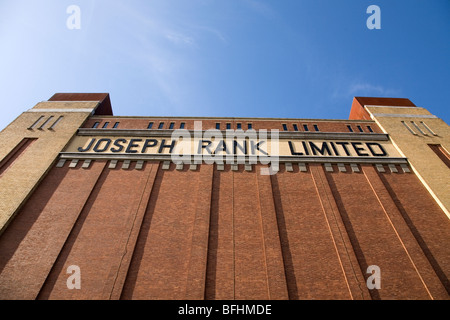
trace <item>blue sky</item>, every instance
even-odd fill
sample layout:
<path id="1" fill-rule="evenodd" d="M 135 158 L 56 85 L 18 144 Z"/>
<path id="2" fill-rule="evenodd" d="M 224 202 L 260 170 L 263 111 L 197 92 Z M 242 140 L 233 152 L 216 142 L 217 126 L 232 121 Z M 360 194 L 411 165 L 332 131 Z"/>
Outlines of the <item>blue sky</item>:
<path id="1" fill-rule="evenodd" d="M 450 0 L 304 0 L 130 0 L 124 1 L 102 0 L 0 0 L 0 117 L 0 130 L 24 111 L 49 98 L 56 92 L 110 92 L 115 115 L 160 116 L 287 117 L 291 118 L 348 119 L 353 96 L 405 97 L 426 108 L 450 124 Z M 366 12 L 368 5 L 378 5 L 381 10 L 381 30 L 369 30 L 365 24 L 369 16 Z M 81 11 L 80 29 L 71 30 L 65 25 L 69 15 L 65 10 L 71 5 L 78 5 Z"/>

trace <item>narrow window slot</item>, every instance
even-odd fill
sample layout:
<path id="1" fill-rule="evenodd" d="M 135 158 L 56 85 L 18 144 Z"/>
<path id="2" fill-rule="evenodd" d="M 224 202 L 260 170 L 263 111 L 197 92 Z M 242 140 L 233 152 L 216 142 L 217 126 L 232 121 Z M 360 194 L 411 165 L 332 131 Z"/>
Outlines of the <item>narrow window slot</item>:
<path id="1" fill-rule="evenodd" d="M 37 125 L 44 117 L 45 116 L 41 116 L 27 129 L 31 130 L 34 129 L 35 125 L 36 127 Z"/>
<path id="2" fill-rule="evenodd" d="M 406 127 L 408 131 L 414 135 L 417 135 L 406 123 L 405 121 L 401 121 L 402 124 Z"/>
<path id="3" fill-rule="evenodd" d="M 416 129 L 423 135 L 427 135 L 426 133 L 422 131 L 414 121 L 411 121 L 411 122 Z"/>
<path id="4" fill-rule="evenodd" d="M 427 124 L 422 121 L 419 122 L 432 134 L 432 135 L 437 136 L 437 135 Z"/>
<path id="5" fill-rule="evenodd" d="M 50 128 L 49 126 L 49 130 L 54 130 L 54 129 L 59 122 L 63 119 L 63 116 L 60 116 L 51 126 Z"/>
<path id="6" fill-rule="evenodd" d="M 448 151 L 443 147 L 439 144 L 428 144 L 428 145 L 441 160 L 446 164 L 449 169 L 450 167 L 450 155 Z"/>
<path id="7" fill-rule="evenodd" d="M 38 129 L 39 130 L 43 130 L 46 125 L 54 118 L 54 116 L 50 116 Z"/>
<path id="8" fill-rule="evenodd" d="M 2 176 L 11 166 L 25 151 L 31 144 L 37 140 L 37 138 L 24 138 L 13 150 L 0 161 L 0 176 Z"/>

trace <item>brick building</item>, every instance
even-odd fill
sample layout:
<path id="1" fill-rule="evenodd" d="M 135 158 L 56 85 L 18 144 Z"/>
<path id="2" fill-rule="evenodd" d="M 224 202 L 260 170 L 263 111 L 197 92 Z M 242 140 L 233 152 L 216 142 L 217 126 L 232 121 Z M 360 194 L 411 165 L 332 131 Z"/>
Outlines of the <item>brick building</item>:
<path id="1" fill-rule="evenodd" d="M 449 127 L 445 122 L 407 99 L 387 98 L 354 98 L 349 120 L 307 119 L 146 117 L 113 116 L 109 94 L 55 94 L 52 98 L 24 112 L 0 133 L 0 299 L 208 299 L 212 300 L 247 299 L 449 299 L 450 249 L 450 188 Z M 78 281 L 80 288 L 69 287 Z"/>

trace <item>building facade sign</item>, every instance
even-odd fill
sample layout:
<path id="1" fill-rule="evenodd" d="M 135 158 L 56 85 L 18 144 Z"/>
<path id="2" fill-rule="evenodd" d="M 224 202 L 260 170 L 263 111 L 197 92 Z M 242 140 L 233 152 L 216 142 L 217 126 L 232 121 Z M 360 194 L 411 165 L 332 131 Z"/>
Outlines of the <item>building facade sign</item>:
<path id="1" fill-rule="evenodd" d="M 106 155 L 131 155 L 162 155 L 193 156 L 197 155 L 208 156 L 231 156 L 286 157 L 360 157 L 364 158 L 379 157 L 385 158 L 396 157 L 402 157 L 389 141 L 328 140 L 306 139 L 264 139 L 247 137 L 230 139 L 216 139 L 215 137 L 205 138 L 163 137 L 111 137 L 99 136 L 95 137 L 77 136 L 64 152 L 71 153 Z"/>

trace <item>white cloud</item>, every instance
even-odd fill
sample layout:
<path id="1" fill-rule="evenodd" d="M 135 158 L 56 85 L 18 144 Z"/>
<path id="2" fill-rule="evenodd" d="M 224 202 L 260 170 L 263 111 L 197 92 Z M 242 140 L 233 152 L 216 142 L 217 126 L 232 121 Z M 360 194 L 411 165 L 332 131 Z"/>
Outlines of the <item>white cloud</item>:
<path id="1" fill-rule="evenodd" d="M 370 95 L 379 95 L 388 96 L 386 95 L 398 96 L 400 92 L 401 91 L 397 89 L 387 88 L 379 85 L 375 85 L 365 82 L 356 82 L 358 83 L 353 83 L 349 85 L 347 93 L 350 95 L 357 95 L 361 94 Z"/>
<path id="2" fill-rule="evenodd" d="M 169 32 L 166 33 L 165 36 L 169 41 L 177 45 L 182 44 L 189 45 L 193 45 L 195 41 L 194 42 L 194 38 L 181 33 L 169 31 Z"/>
<path id="3" fill-rule="evenodd" d="M 227 38 L 222 32 L 217 29 L 210 26 L 200 25 L 194 25 L 189 27 L 194 30 L 200 30 L 201 33 L 206 34 L 211 34 L 216 38 L 222 42 L 224 44 L 228 44 L 228 42 Z"/>

